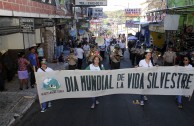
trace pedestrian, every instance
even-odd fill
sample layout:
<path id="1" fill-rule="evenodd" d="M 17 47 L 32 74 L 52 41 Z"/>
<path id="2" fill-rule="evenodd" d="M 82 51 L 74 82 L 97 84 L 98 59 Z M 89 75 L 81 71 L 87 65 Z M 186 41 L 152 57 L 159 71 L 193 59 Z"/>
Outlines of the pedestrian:
<path id="1" fill-rule="evenodd" d="M 20 81 L 20 88 L 18 89 L 23 90 L 23 87 L 25 84 L 26 88 L 26 89 L 30 88 L 28 86 L 28 74 L 27 67 L 30 63 L 31 62 L 27 61 L 28 60 L 24 58 L 25 54 L 22 52 L 21 51 L 18 55 L 18 77 Z"/>
<path id="2" fill-rule="evenodd" d="M 87 54 L 90 50 L 90 47 L 88 43 L 89 42 L 86 42 L 83 47 L 84 53 L 84 54 L 85 59 Z"/>
<path id="3" fill-rule="evenodd" d="M 43 58 L 44 60 L 44 53 L 43 44 L 41 43 L 42 44 L 38 44 L 37 51 L 39 63 L 40 65 Z"/>
<path id="4" fill-rule="evenodd" d="M 38 67 L 37 65 L 38 61 L 37 63 L 36 52 L 36 50 L 34 46 L 30 48 L 30 54 L 28 55 L 28 59 L 30 62 L 30 68 L 29 66 L 30 70 L 29 68 L 30 72 L 30 82 L 31 88 L 34 88 L 36 82 L 35 77 L 34 71 L 35 73 Z"/>
<path id="5" fill-rule="evenodd" d="M 125 41 L 124 42 L 123 40 L 119 42 L 120 49 L 122 50 L 122 54 L 124 57 L 124 54 L 126 46 Z"/>
<path id="6" fill-rule="evenodd" d="M 95 55 L 92 62 L 86 69 L 87 70 L 96 71 L 105 70 L 103 65 L 101 63 L 102 59 L 101 61 L 101 58 L 99 54 L 95 54 Z M 98 97 L 94 97 L 93 99 L 92 97 L 92 102 L 91 109 L 94 109 L 96 106 L 97 105 L 99 104 Z"/>
<path id="7" fill-rule="evenodd" d="M 41 68 L 38 69 L 37 72 L 51 72 L 54 70 L 49 67 L 47 67 L 47 63 L 45 59 L 43 59 L 43 61 L 41 63 Z M 47 107 L 49 108 L 52 106 L 50 101 L 48 102 L 42 103 L 41 106 L 42 107 L 41 112 L 45 112 Z M 47 105 L 48 105 L 49 106 L 47 106 Z"/>
<path id="8" fill-rule="evenodd" d="M 153 63 L 151 59 L 152 57 L 152 51 L 149 49 L 148 48 L 145 52 L 144 56 L 146 57 L 140 61 L 138 66 L 140 67 L 144 67 L 148 68 L 153 67 Z M 147 101 L 149 99 L 144 95 L 140 95 L 140 105 L 143 106 L 144 105 L 144 101 Z"/>
<path id="9" fill-rule="evenodd" d="M 101 44 L 103 45 L 99 46 L 100 54 L 104 60 L 105 56 L 106 46 L 105 44 Z"/>
<path id="10" fill-rule="evenodd" d="M 59 57 L 58 60 L 58 62 L 63 63 L 64 63 L 65 59 L 64 58 L 64 53 L 62 52 Z"/>
<path id="11" fill-rule="evenodd" d="M 120 50 L 120 47 L 119 46 L 115 46 L 114 50 L 113 51 L 110 56 L 111 62 L 111 69 L 120 69 L 120 63 L 122 55 L 122 52 L 118 50 Z"/>
<path id="12" fill-rule="evenodd" d="M 82 69 L 82 65 L 84 52 L 85 51 L 81 48 L 81 44 L 79 44 L 77 50 L 76 48 L 76 52 L 78 60 L 78 69 Z"/>
<path id="13" fill-rule="evenodd" d="M 75 70 L 77 66 L 76 66 L 78 59 L 75 55 L 74 53 L 74 49 L 70 49 L 70 54 L 66 59 L 68 62 L 69 66 L 69 70 Z"/>
<path id="14" fill-rule="evenodd" d="M 190 64 L 191 62 L 191 60 L 189 56 L 184 56 L 183 61 L 183 66 L 188 69 L 188 68 L 192 68 L 192 65 Z M 178 96 L 177 97 L 178 108 L 181 109 L 183 108 L 182 100 L 182 96 L 180 95 Z"/>
<path id="15" fill-rule="evenodd" d="M 164 66 L 174 66 L 176 62 L 176 56 L 177 58 L 175 51 L 174 53 L 173 48 L 171 45 L 168 47 L 168 51 L 164 53 L 163 58 L 163 60 L 164 64 L 163 62 Z"/>
<path id="16" fill-rule="evenodd" d="M 2 55 L 2 58 L 3 66 L 5 70 L 4 72 L 6 73 L 6 77 L 8 82 L 12 81 L 14 76 L 14 65 L 13 60 L 8 53 L 8 50 L 3 50 L 1 51 Z"/>

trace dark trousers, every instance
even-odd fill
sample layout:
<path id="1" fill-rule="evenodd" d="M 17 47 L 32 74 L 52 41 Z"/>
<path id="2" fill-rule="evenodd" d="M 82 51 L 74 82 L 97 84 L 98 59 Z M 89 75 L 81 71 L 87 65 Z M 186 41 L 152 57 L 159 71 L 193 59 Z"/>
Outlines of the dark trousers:
<path id="1" fill-rule="evenodd" d="M 30 74 L 31 72 L 30 77 L 30 85 L 33 86 L 34 86 L 36 82 L 35 77 L 34 71 L 32 66 L 31 68 L 30 66 Z"/>
<path id="2" fill-rule="evenodd" d="M 125 48 L 120 49 L 122 50 L 122 54 L 124 57 Z"/>
<path id="3" fill-rule="evenodd" d="M 2 91 L 5 89 L 4 85 L 5 87 L 4 83 L 5 85 L 3 75 L 4 74 L 0 73 L 0 91 Z"/>
<path id="4" fill-rule="evenodd" d="M 105 51 L 100 51 L 100 55 L 104 60 L 105 55 Z"/>
<path id="5" fill-rule="evenodd" d="M 69 70 L 75 70 L 76 69 L 76 65 L 69 65 Z"/>
<path id="6" fill-rule="evenodd" d="M 134 53 L 130 53 L 130 57 L 132 65 L 134 66 L 135 62 L 135 54 Z"/>
<path id="7" fill-rule="evenodd" d="M 79 59 L 78 57 L 78 69 L 81 69 L 82 67 L 82 65 L 83 59 Z"/>
<path id="8" fill-rule="evenodd" d="M 120 62 L 114 63 L 116 62 L 111 62 L 111 69 L 120 69 Z"/>
<path id="9" fill-rule="evenodd" d="M 14 74 L 13 69 L 6 69 L 6 73 L 8 82 L 12 81 Z"/>
<path id="10" fill-rule="evenodd" d="M 43 57 L 38 57 L 40 66 L 41 66 L 41 64 Z"/>

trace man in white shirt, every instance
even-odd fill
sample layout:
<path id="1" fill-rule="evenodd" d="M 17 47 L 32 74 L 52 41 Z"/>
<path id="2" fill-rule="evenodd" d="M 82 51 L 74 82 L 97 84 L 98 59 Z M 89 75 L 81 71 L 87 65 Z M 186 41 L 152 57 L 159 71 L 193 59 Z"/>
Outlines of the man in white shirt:
<path id="1" fill-rule="evenodd" d="M 78 69 L 80 69 L 82 68 L 82 64 L 83 60 L 84 51 L 81 47 L 81 44 L 79 44 L 77 50 L 76 48 L 76 52 L 78 60 L 78 67 L 77 65 Z"/>
<path id="2" fill-rule="evenodd" d="M 122 51 L 122 55 L 124 56 L 125 49 L 126 45 L 124 41 L 120 41 L 119 44 L 120 48 Z"/>
<path id="3" fill-rule="evenodd" d="M 86 56 L 86 54 L 90 51 L 90 47 L 87 42 L 86 42 L 83 47 L 84 53 L 85 58 Z"/>

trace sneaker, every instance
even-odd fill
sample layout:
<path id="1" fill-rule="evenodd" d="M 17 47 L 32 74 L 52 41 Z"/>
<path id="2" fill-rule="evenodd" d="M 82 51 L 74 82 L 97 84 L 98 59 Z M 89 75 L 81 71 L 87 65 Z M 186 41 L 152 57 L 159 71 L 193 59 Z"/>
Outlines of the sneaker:
<path id="1" fill-rule="evenodd" d="M 148 100 L 147 96 L 144 96 L 144 101 L 148 101 Z"/>
<path id="2" fill-rule="evenodd" d="M 92 104 L 91 109 L 94 109 L 95 108 L 95 104 Z"/>
<path id="3" fill-rule="evenodd" d="M 23 88 L 18 88 L 21 90 L 23 90 Z"/>
<path id="4" fill-rule="evenodd" d="M 52 107 L 52 106 L 51 102 L 48 102 L 48 108 Z"/>
<path id="5" fill-rule="evenodd" d="M 179 109 L 183 109 L 183 105 L 179 103 L 178 106 Z"/>
<path id="6" fill-rule="evenodd" d="M 34 85 L 31 85 L 31 88 L 34 88 Z"/>
<path id="7" fill-rule="evenodd" d="M 100 103 L 97 99 L 96 101 L 96 105 L 98 105 Z"/>
<path id="8" fill-rule="evenodd" d="M 140 104 L 139 100 L 133 100 L 133 104 Z"/>
<path id="9" fill-rule="evenodd" d="M 143 106 L 144 106 L 144 101 L 140 101 L 140 105 Z"/>
<path id="10" fill-rule="evenodd" d="M 42 111 L 42 113 L 46 111 L 46 108 L 42 108 L 41 113 Z"/>

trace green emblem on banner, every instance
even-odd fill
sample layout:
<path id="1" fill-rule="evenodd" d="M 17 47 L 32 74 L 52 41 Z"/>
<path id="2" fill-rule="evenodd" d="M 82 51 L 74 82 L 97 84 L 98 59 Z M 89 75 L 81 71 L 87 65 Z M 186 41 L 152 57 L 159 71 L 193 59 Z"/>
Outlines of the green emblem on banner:
<path id="1" fill-rule="evenodd" d="M 60 88 L 62 86 L 60 84 L 56 79 L 52 78 L 48 78 L 44 80 L 43 83 L 43 88 L 46 90 L 56 90 Z"/>

